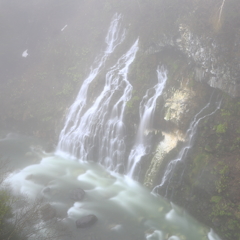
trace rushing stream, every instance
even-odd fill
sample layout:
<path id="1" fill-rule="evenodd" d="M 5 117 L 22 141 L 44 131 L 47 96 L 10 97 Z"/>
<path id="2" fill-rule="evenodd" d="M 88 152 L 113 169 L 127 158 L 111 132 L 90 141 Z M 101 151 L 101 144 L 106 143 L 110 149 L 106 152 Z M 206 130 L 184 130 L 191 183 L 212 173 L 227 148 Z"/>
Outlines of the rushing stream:
<path id="1" fill-rule="evenodd" d="M 136 240 L 202 240 L 206 239 L 213 240 L 219 240 L 213 231 L 203 226 L 184 212 L 184 210 L 167 202 L 159 196 L 152 195 L 150 192 L 135 181 L 127 177 L 119 175 L 113 172 L 108 172 L 98 164 L 91 162 L 76 161 L 60 156 L 49 154 L 42 152 L 37 148 L 29 145 L 24 138 L 17 137 L 22 147 L 16 147 L 16 137 L 8 137 L 1 140 L 0 146 L 7 145 L 12 149 L 11 153 L 7 151 L 4 153 L 14 161 L 21 159 L 22 162 L 29 161 L 35 161 L 35 164 L 30 165 L 19 171 L 12 173 L 7 180 L 11 185 L 15 194 L 27 194 L 30 198 L 43 197 L 55 210 L 54 218 L 58 219 L 62 229 L 71 234 L 65 239 L 98 240 L 123 240 L 127 239 Z M 81 217 L 89 214 L 93 214 L 97 216 L 98 220 L 91 228 L 76 229 L 75 221 Z M 81 188 L 86 192 L 84 197 L 80 202 L 71 198 L 72 191 Z"/>

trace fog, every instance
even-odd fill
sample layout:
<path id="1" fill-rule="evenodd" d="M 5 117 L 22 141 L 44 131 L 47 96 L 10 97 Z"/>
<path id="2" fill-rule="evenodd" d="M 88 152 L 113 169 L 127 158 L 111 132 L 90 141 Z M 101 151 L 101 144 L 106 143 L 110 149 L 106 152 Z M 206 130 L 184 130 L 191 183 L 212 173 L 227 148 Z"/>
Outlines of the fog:
<path id="1" fill-rule="evenodd" d="M 13 236 L 4 228 L 3 238 L 18 239 L 46 239 L 49 233 L 53 239 L 126 240 L 230 240 L 239 238 L 239 213 L 234 210 L 239 208 L 238 181 L 239 132 L 240 60 L 239 14 L 240 4 L 235 0 L 195 0 L 150 0 L 0 0 L 0 155 L 2 176 L 0 197 L 4 196 L 6 190 L 11 192 L 10 197 L 27 197 L 29 205 L 37 199 L 42 201 L 36 220 L 27 228 Z M 12 227 L 17 215 L 27 204 L 10 205 L 12 216 L 4 215 L 3 220 Z M 46 206 L 51 214 L 45 217 Z M 32 234 L 32 229 L 41 229 L 36 233 Z M 57 239 L 55 233 L 61 235 Z M 3 205 L 12 202 L 8 200 Z"/>

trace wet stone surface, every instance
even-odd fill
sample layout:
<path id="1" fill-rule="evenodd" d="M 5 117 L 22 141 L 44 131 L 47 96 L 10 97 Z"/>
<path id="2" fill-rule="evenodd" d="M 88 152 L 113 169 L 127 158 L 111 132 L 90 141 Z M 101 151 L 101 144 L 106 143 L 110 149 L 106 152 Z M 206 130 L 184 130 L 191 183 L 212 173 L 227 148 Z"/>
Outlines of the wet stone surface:
<path id="1" fill-rule="evenodd" d="M 81 218 L 76 221 L 76 227 L 79 228 L 84 228 L 92 226 L 98 219 L 97 218 L 95 215 L 90 214 L 90 215 L 85 216 Z"/>
<path id="2" fill-rule="evenodd" d="M 85 191 L 83 189 L 79 188 L 74 188 L 76 189 L 72 189 L 70 192 L 70 197 L 69 195 L 70 199 L 71 199 L 75 201 L 80 201 L 84 198 L 85 194 Z"/>

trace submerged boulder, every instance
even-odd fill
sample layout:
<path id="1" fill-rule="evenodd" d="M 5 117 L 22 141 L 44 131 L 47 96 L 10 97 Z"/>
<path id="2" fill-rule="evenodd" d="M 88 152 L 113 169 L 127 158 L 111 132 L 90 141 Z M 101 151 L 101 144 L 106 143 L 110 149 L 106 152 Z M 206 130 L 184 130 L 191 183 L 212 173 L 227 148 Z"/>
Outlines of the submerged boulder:
<path id="1" fill-rule="evenodd" d="M 92 214 L 85 216 L 77 220 L 76 223 L 77 228 L 83 228 L 92 226 L 97 220 L 98 220 L 96 216 Z"/>
<path id="2" fill-rule="evenodd" d="M 72 189 L 70 192 L 70 199 L 74 200 L 75 201 L 80 201 L 84 198 L 85 192 L 84 190 L 78 187 L 79 188 Z"/>
<path id="3" fill-rule="evenodd" d="M 55 216 L 56 218 L 56 211 L 51 204 L 48 203 L 46 204 L 41 208 L 41 212 L 42 218 L 45 222 L 46 221 L 53 219 Z"/>

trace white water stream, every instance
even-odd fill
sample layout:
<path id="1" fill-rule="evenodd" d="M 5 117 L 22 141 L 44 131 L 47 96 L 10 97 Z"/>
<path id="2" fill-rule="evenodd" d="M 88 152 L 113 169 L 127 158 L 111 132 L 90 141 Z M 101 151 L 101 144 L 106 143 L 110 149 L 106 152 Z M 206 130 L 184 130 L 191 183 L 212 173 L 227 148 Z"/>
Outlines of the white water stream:
<path id="1" fill-rule="evenodd" d="M 13 146 L 15 139 L 6 139 L 1 139 L 0 144 L 7 143 L 12 150 L 9 156 L 14 162 L 21 157 L 24 163 L 24 157 L 31 161 L 36 161 L 35 157 L 38 155 L 41 159 L 40 161 L 28 166 L 21 170 L 13 173 L 7 178 L 7 182 L 12 186 L 14 194 L 25 194 L 32 199 L 39 197 L 50 203 L 54 213 L 53 218 L 57 220 L 57 224 L 68 233 L 67 237 L 59 237 L 59 240 L 123 240 L 127 239 L 132 240 L 201 240 L 205 239 L 214 240 L 218 240 L 214 236 L 214 232 L 199 223 L 188 215 L 183 210 L 172 204 L 168 203 L 161 197 L 150 194 L 149 190 L 141 186 L 140 184 L 126 176 L 122 176 L 113 172 L 107 172 L 101 165 L 91 162 L 76 161 L 63 157 L 44 153 L 32 147 L 27 148 L 27 143 L 21 150 Z M 94 225 L 88 228 L 78 229 L 76 227 L 75 221 L 80 218 L 89 214 L 93 214 L 97 216 L 98 220 Z M 71 198 L 71 192 L 79 188 L 85 190 L 85 195 L 83 199 L 78 201 Z"/>
<path id="2" fill-rule="evenodd" d="M 156 103 L 158 98 L 162 93 L 166 83 L 167 79 L 167 75 L 166 70 L 162 69 L 158 66 L 157 72 L 158 82 L 153 88 L 148 90 L 146 94 L 143 98 L 140 104 L 139 108 L 140 122 L 137 133 L 134 145 L 129 155 L 128 162 L 128 168 L 127 175 L 132 178 L 136 178 L 138 173 L 138 169 L 142 157 L 149 153 L 151 142 L 149 142 L 147 136 L 147 132 L 152 126 L 154 114 L 156 107 Z"/>
<path id="3" fill-rule="evenodd" d="M 128 80 L 128 73 L 130 65 L 134 61 L 138 48 L 138 41 L 137 39 L 128 51 L 120 57 L 114 65 L 110 67 L 105 76 L 105 84 L 103 89 L 92 105 L 84 113 L 83 109 L 87 101 L 87 91 L 89 86 L 92 81 L 98 74 L 108 55 L 112 53 L 116 46 L 121 43 L 124 38 L 124 34 L 119 34 L 120 30 L 120 16 L 116 14 L 113 20 L 106 38 L 108 45 L 107 49 L 101 59 L 99 64 L 84 82 L 81 88 L 77 98 L 71 107 L 64 127 L 59 137 L 58 152 L 64 151 L 77 158 L 83 160 L 93 160 L 94 158 L 108 169 L 118 171 L 122 164 L 125 152 L 124 133 L 125 127 L 123 121 L 124 112 L 126 104 L 130 99 L 132 94 L 132 86 Z"/>
<path id="4" fill-rule="evenodd" d="M 78 150 L 80 136 L 78 136 L 81 130 L 81 126 L 82 126 L 80 121 L 83 113 L 86 107 L 89 87 L 93 80 L 94 80 L 101 70 L 110 54 L 114 51 L 117 46 L 122 43 L 125 38 L 125 29 L 121 31 L 121 23 L 120 25 L 121 15 L 119 14 L 115 14 L 112 21 L 105 39 L 107 46 L 101 57 L 97 57 L 94 63 L 88 76 L 84 81 L 79 92 L 77 97 L 74 102 L 71 106 L 69 112 L 65 121 L 65 124 L 60 134 L 59 138 L 58 147 L 57 146 L 58 151 L 63 151 L 71 154 L 75 157 L 79 155 Z"/>
<path id="5" fill-rule="evenodd" d="M 110 170 L 116 169 L 122 162 L 125 153 L 124 132 L 123 114 L 127 102 L 131 97 L 132 87 L 127 78 L 128 70 L 135 57 L 138 47 L 138 39 L 132 46 L 128 52 L 121 57 L 113 67 L 107 72 L 105 85 L 103 90 L 92 105 L 83 115 L 76 119 L 74 119 L 76 127 L 65 135 L 61 135 L 61 148 L 66 149 L 68 153 L 82 160 L 93 160 L 94 155 L 90 153 L 94 151 L 98 158 L 98 162 L 102 163 L 107 168 Z M 113 104 L 114 99 L 116 102 Z"/>

